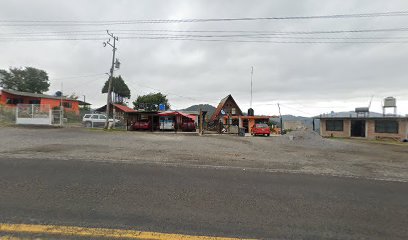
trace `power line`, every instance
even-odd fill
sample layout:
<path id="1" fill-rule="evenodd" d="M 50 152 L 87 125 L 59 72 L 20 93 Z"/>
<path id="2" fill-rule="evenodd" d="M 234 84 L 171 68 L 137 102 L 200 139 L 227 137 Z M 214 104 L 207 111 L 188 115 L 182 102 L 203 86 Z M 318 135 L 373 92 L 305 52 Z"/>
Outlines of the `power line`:
<path id="1" fill-rule="evenodd" d="M 408 31 L 408 28 L 385 28 L 381 29 L 368 29 L 346 30 L 316 31 L 301 31 L 281 32 L 259 31 L 224 31 L 218 30 L 214 31 L 206 30 L 186 30 L 182 31 L 166 30 L 116 30 L 125 34 L 121 36 L 121 39 L 134 39 L 171 40 L 192 41 L 227 42 L 243 42 L 276 43 L 405 43 L 408 41 L 391 41 L 394 40 L 401 40 L 408 39 L 408 36 L 370 36 L 352 37 L 348 36 L 342 37 L 330 37 L 324 36 L 310 37 L 296 36 L 298 35 L 321 34 L 358 33 L 387 32 L 402 32 Z M 97 41 L 103 39 L 95 36 L 102 36 L 100 32 L 93 30 L 88 31 L 69 31 L 51 32 L 7 33 L 0 34 L 0 41 L 4 42 L 7 41 L 82 41 L 92 40 Z M 195 33 L 193 34 L 178 34 L 180 33 Z M 207 34 L 195 34 L 204 32 Z M 284 42 L 282 39 L 289 39 Z M 296 35 L 294 36 L 286 36 L 288 35 Z M 14 33 L 18 36 L 13 36 Z"/>
<path id="2" fill-rule="evenodd" d="M 408 27 L 399 27 L 397 28 L 388 28 L 366 29 L 339 30 L 326 30 L 304 31 L 275 31 L 253 30 L 182 30 L 160 29 L 114 29 L 111 31 L 123 33 L 147 32 L 151 34 L 159 32 L 160 33 L 226 33 L 237 33 L 255 35 L 294 35 L 301 34 L 299 35 L 318 34 L 330 34 L 353 33 L 361 33 L 384 32 L 404 32 L 408 31 Z M 51 31 L 43 32 L 39 31 L 31 32 L 12 32 L 8 33 L 6 32 L 0 33 L 0 37 L 2 35 L 8 36 L 6 35 L 37 35 L 41 36 L 48 35 L 58 35 L 56 36 L 65 35 L 77 34 L 82 35 L 105 35 L 106 29 L 100 29 L 98 30 L 80 30 L 58 31 Z"/>
<path id="3" fill-rule="evenodd" d="M 355 18 L 389 17 L 408 16 L 408 11 L 396 11 L 392 12 L 382 12 L 366 13 L 344 14 L 324 15 L 302 16 L 265 17 L 252 17 L 230 18 L 202 18 L 180 19 L 169 19 L 125 20 L 0 20 L 0 25 L 3 26 L 72 26 L 95 25 L 101 25 L 105 26 L 110 25 L 139 24 L 171 23 L 188 23 L 211 22 L 223 22 L 246 21 L 254 21 L 277 20 L 300 20 L 323 19 L 332 19 Z"/>
<path id="4" fill-rule="evenodd" d="M 373 39 L 377 40 L 386 39 L 408 39 L 408 36 L 385 36 L 379 37 L 375 36 L 361 37 L 347 37 L 349 36 L 341 37 L 305 37 L 280 35 L 268 34 L 244 34 L 212 35 L 182 34 L 151 33 L 131 34 L 128 33 L 128 35 L 124 35 L 120 38 L 141 37 L 147 36 L 156 37 L 163 37 L 186 38 L 239 38 L 262 39 L 315 39 L 338 40 L 342 40 L 346 39 L 355 40 L 368 40 Z M 87 38 L 85 36 L 101 36 L 105 34 L 86 33 L 84 34 L 80 34 L 67 34 L 59 35 L 55 34 L 49 35 L 50 34 L 39 35 L 20 35 L 8 37 L 4 37 L 0 33 L 0 39 L 33 39 L 38 38 L 42 39 L 46 37 L 50 39 L 65 37 L 66 38 L 70 37 L 70 38 L 74 37 Z M 94 39 L 93 37 L 89 39 Z"/>
<path id="5" fill-rule="evenodd" d="M 99 73 L 97 74 L 81 75 L 70 76 L 57 78 L 52 78 L 52 80 L 61 80 L 70 79 L 85 78 L 96 76 L 106 75 L 104 74 L 106 73 Z"/>
<path id="6" fill-rule="evenodd" d="M 255 40 L 251 39 L 248 40 L 244 39 L 230 39 L 222 38 L 224 39 L 210 38 L 198 38 L 184 37 L 170 36 L 156 37 L 134 36 L 126 36 L 120 38 L 123 40 L 141 39 L 150 40 L 163 40 L 186 41 L 209 42 L 220 42 L 253 43 L 265 43 L 288 44 L 334 44 L 377 44 L 382 43 L 387 44 L 408 43 L 408 41 L 384 41 L 388 39 L 380 40 L 382 39 L 373 39 L 373 41 L 356 41 L 357 39 L 349 39 L 355 41 L 351 41 L 346 38 L 339 38 L 338 40 L 342 39 L 346 41 L 329 41 L 335 39 L 325 38 L 319 38 L 322 40 L 328 40 L 326 41 L 316 41 L 316 39 L 312 41 L 306 41 L 305 42 L 306 38 L 297 38 L 301 41 L 282 41 L 263 39 L 260 40 L 256 39 Z M 57 41 L 96 41 L 105 40 L 102 38 L 98 38 L 74 37 L 70 38 L 64 37 L 66 38 L 0 38 L 0 42 L 5 42 L 9 41 L 14 42 L 34 42 Z M 390 38 L 390 40 L 396 40 L 391 38 Z"/>

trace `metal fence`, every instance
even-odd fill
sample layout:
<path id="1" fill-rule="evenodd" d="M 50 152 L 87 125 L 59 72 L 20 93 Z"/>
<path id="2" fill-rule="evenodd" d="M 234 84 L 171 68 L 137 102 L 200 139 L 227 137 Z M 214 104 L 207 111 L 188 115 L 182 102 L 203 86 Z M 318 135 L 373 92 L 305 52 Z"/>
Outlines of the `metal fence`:
<path id="1" fill-rule="evenodd" d="M 52 125 L 52 113 L 51 109 L 49 105 L 41 104 L 18 104 L 16 108 L 16 124 L 23 124 L 44 125 Z"/>

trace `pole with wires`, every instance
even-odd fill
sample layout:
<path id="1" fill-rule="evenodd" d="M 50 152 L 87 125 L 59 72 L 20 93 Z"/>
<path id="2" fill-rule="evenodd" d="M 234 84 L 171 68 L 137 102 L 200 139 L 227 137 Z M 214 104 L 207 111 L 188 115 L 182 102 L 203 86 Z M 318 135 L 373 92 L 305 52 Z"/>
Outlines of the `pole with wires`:
<path id="1" fill-rule="evenodd" d="M 106 117 L 104 129 L 108 129 L 109 118 L 110 112 L 110 107 L 112 100 L 112 95 L 111 97 L 112 91 L 112 86 L 113 76 L 115 65 L 115 54 L 117 49 L 116 46 L 116 41 L 118 41 L 118 37 L 113 35 L 113 33 L 110 33 L 108 29 L 107 32 L 107 33 L 110 37 L 107 42 L 103 42 L 103 46 L 105 47 L 108 45 L 112 47 L 113 54 L 112 55 L 112 62 L 110 70 L 109 80 L 108 87 L 107 101 L 106 110 Z M 111 39 L 113 39 L 113 44 L 111 43 Z M 115 119 L 112 120 L 115 121 Z"/>

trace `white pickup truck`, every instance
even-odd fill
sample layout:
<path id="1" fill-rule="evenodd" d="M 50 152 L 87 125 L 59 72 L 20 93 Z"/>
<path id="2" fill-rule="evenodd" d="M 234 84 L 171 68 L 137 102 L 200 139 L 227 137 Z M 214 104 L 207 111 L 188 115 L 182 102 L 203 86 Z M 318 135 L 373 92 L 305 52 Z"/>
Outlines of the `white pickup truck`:
<path id="1" fill-rule="evenodd" d="M 99 127 L 104 126 L 106 119 L 106 115 L 102 114 L 85 114 L 82 120 L 82 124 L 83 123 L 85 127 Z M 113 119 L 109 119 L 108 121 L 113 123 Z M 120 121 L 116 119 L 114 123 L 118 123 Z"/>

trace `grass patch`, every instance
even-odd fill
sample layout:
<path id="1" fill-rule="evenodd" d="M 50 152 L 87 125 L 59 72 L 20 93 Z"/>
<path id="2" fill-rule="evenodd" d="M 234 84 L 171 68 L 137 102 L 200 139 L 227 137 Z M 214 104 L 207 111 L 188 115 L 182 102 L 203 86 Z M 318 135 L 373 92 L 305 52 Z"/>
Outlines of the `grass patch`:
<path id="1" fill-rule="evenodd" d="M 376 144 L 389 145 L 404 146 L 408 146 L 408 144 L 407 142 L 397 141 L 389 139 L 390 140 L 384 139 L 381 140 L 377 139 L 363 139 L 353 138 L 335 137 L 330 137 L 327 139 L 332 139 L 336 140 L 354 142 L 359 142 Z"/>

